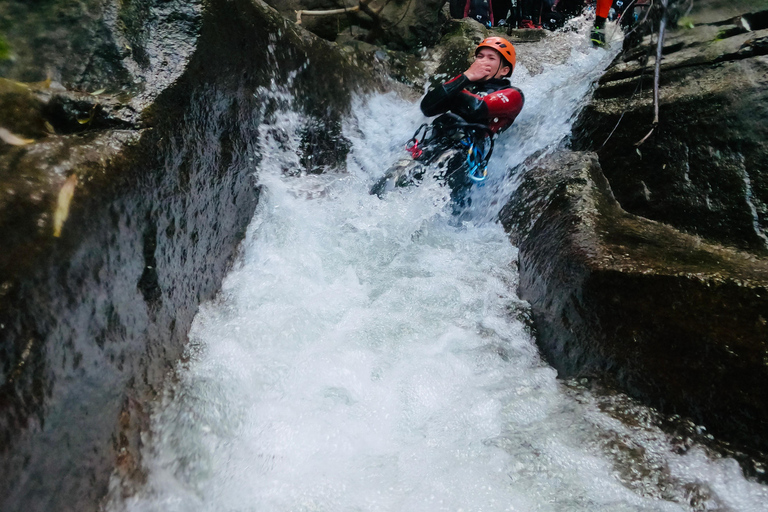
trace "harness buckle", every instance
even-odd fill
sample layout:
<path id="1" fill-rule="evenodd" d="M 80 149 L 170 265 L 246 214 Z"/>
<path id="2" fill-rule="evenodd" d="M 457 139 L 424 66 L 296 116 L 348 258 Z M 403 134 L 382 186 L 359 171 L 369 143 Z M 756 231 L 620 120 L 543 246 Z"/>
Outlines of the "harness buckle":
<path id="1" fill-rule="evenodd" d="M 419 143 L 418 139 L 414 138 L 407 142 L 405 146 L 405 150 L 410 153 L 413 159 L 417 159 L 423 154 L 423 150 L 419 147 Z"/>

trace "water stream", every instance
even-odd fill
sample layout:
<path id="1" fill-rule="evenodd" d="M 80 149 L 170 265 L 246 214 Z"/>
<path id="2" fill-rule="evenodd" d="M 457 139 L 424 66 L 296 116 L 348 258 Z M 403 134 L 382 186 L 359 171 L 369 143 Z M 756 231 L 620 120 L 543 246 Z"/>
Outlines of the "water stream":
<path id="1" fill-rule="evenodd" d="M 746 480 L 734 460 L 712 458 L 701 446 L 676 455 L 665 435 L 645 422 L 646 410 L 630 403 L 633 421 L 618 421 L 585 389 L 564 385 L 540 357 L 526 321 L 527 305 L 516 296 L 516 250 L 494 218 L 516 184 L 504 171 L 562 140 L 595 79 L 613 55 L 587 47 L 583 32 L 557 34 L 564 53 L 548 59 L 555 44 L 527 45 L 524 50 L 539 53 L 544 69 L 535 75 L 519 65 L 512 80 L 526 95 L 526 106 L 514 126 L 500 138 L 490 166 L 492 180 L 475 191 L 474 209 L 462 220 L 451 215 L 447 190 L 435 182 L 395 192 L 381 200 L 368 194 L 368 188 L 402 153 L 403 144 L 423 120 L 417 106 L 392 93 L 358 99 L 344 131 L 353 144 L 346 171 L 307 176 L 284 172 L 299 168 L 296 152 L 302 119 L 291 111 L 289 86 L 257 92 L 287 106 L 261 132 L 261 161 L 256 171 L 263 193 L 237 263 L 216 300 L 204 305 L 193 324 L 188 352 L 152 419 L 152 434 L 145 452 L 146 481 L 132 496 L 114 497 L 107 507 L 114 511 L 549 511 L 760 511 L 768 509 L 767 488 Z"/>

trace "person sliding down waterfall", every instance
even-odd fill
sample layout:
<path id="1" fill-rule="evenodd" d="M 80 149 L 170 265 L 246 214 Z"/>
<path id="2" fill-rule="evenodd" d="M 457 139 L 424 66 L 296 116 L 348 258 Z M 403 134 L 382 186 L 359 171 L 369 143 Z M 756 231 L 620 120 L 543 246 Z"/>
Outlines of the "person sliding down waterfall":
<path id="1" fill-rule="evenodd" d="M 474 61 L 466 71 L 449 81 L 429 91 L 423 99 L 420 106 L 424 115 L 430 117 L 440 115 L 429 124 L 422 124 L 405 147 L 413 158 L 400 161 L 375 183 L 370 192 L 380 197 L 386 192 L 395 188 L 419 183 L 429 169 L 435 172 L 434 176 L 448 184 L 455 207 L 468 206 L 467 193 L 474 183 L 480 183 L 487 178 L 487 164 L 492 152 L 495 135 L 511 125 L 522 109 L 524 102 L 523 92 L 510 85 L 508 78 L 513 72 L 516 61 L 515 47 L 502 37 L 488 37 L 476 47 Z"/>

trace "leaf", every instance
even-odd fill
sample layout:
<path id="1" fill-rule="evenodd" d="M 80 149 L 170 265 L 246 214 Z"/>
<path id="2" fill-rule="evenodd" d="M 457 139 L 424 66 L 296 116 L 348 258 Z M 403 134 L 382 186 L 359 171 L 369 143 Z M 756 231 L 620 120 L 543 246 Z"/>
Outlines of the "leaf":
<path id="1" fill-rule="evenodd" d="M 688 17 L 682 17 L 677 22 L 678 26 L 689 29 L 694 29 L 695 25 L 692 18 Z"/>
<path id="2" fill-rule="evenodd" d="M 97 96 L 104 93 L 106 90 L 106 88 L 102 88 L 98 90 L 90 93 L 93 96 Z"/>
<path id="3" fill-rule="evenodd" d="M 35 141 L 32 139 L 26 139 L 18 136 L 14 134 L 8 130 L 4 128 L 0 127 L 0 140 L 8 144 L 16 146 L 21 146 L 29 144 Z"/>
<path id="4" fill-rule="evenodd" d="M 55 130 L 53 126 L 47 121 L 45 121 L 44 124 L 44 126 L 47 132 L 51 134 L 55 134 Z"/>
<path id="5" fill-rule="evenodd" d="M 58 196 L 56 209 L 54 213 L 54 230 L 53 237 L 59 237 L 64 224 L 69 214 L 70 204 L 74 194 L 78 179 L 76 173 L 69 176 L 60 190 Z"/>
<path id="6" fill-rule="evenodd" d="M 77 122 L 82 125 L 84 125 L 90 123 L 93 119 L 95 115 L 96 109 L 99 104 L 97 102 L 92 108 L 88 117 L 86 118 L 76 118 Z"/>

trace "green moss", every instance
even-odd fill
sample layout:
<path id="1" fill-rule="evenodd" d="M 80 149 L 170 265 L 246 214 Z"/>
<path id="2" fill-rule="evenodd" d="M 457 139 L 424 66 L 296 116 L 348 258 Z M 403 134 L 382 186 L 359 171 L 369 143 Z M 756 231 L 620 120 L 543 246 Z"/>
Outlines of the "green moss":
<path id="1" fill-rule="evenodd" d="M 685 28 L 688 29 L 692 29 L 695 27 L 695 23 L 691 17 L 683 17 L 678 20 L 677 25 L 679 27 Z"/>
<path id="2" fill-rule="evenodd" d="M 444 52 L 435 72 L 430 79 L 430 87 L 434 87 L 456 76 L 466 70 L 471 62 L 470 57 L 474 46 L 470 40 L 463 38 L 458 38 L 447 41 L 444 45 Z"/>
<path id="3" fill-rule="evenodd" d="M 5 40 L 2 34 L 0 32 L 0 60 L 6 60 L 10 59 L 10 48 L 8 44 Z"/>
<path id="4" fill-rule="evenodd" d="M 424 74 L 423 66 L 421 60 L 417 57 L 404 52 L 390 51 L 386 53 L 390 59 L 390 74 L 399 81 L 408 85 L 417 84 Z"/>

